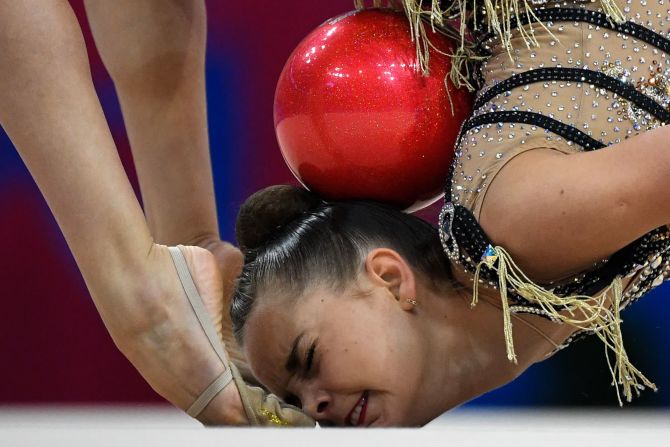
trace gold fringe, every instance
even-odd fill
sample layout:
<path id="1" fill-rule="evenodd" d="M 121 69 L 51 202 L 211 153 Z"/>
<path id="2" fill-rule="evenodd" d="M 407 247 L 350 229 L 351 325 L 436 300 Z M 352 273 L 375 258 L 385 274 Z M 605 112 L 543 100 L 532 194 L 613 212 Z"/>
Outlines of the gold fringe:
<path id="1" fill-rule="evenodd" d="M 657 387 L 632 365 L 623 346 L 623 338 L 621 330 L 620 307 L 623 294 L 621 278 L 617 277 L 605 290 L 595 297 L 580 295 L 560 297 L 536 284 L 528 278 L 514 262 L 509 254 L 501 247 L 489 246 L 482 260 L 477 267 L 474 278 L 472 307 L 478 303 L 479 279 L 481 268 L 485 266 L 497 272 L 499 292 L 501 296 L 504 322 L 504 334 L 508 359 L 516 364 L 517 358 L 514 351 L 511 315 L 508 300 L 508 288 L 512 289 L 525 299 L 541 308 L 547 316 L 557 321 L 595 333 L 604 344 L 607 362 L 613 379 L 612 385 L 616 388 L 619 404 L 623 405 L 619 387 L 628 403 L 632 400 L 633 390 L 639 397 L 640 391 L 648 387 L 656 391 Z M 612 309 L 607 306 L 608 293 L 612 294 Z M 615 354 L 614 366 L 610 360 L 609 350 Z"/>
<path id="2" fill-rule="evenodd" d="M 500 38 L 501 44 L 512 59 L 512 19 L 525 14 L 528 19 L 528 26 L 516 27 L 527 48 L 538 47 L 539 44 L 535 36 L 535 26 L 541 26 L 553 39 L 558 40 L 537 17 L 534 12 L 531 0 L 453 0 L 448 6 L 442 7 L 439 0 L 386 0 L 386 6 L 395 7 L 400 3 L 408 19 L 412 38 L 416 45 L 417 63 L 424 76 L 429 74 L 430 48 L 437 49 L 431 44 L 424 23 L 429 23 L 433 33 L 438 32 L 456 39 L 459 45 L 454 53 L 449 55 L 452 59 L 452 68 L 448 77 L 457 89 L 463 87 L 475 92 L 470 71 L 472 63 L 485 59 L 483 55 L 477 53 L 475 42 L 470 39 L 466 23 L 472 15 L 476 27 L 478 13 L 486 14 L 486 32 L 492 32 Z M 617 23 L 621 23 L 627 19 L 614 0 L 599 0 L 606 15 Z M 365 0 L 354 0 L 356 6 L 359 10 L 365 6 Z M 382 0 L 373 0 L 373 7 L 382 6 Z M 480 31 L 476 28 L 472 31 Z"/>
<path id="3" fill-rule="evenodd" d="M 370 7 L 375 8 L 380 8 L 385 7 L 390 8 L 399 9 L 397 2 L 401 0 L 372 0 L 368 1 L 364 0 L 354 0 L 354 5 L 356 9 L 360 10 L 366 8 L 366 3 L 370 3 Z"/>
<path id="4" fill-rule="evenodd" d="M 602 293 L 595 297 L 579 295 L 564 297 L 559 297 L 531 281 L 518 267 L 502 247 L 490 247 L 491 252 L 478 264 L 475 274 L 472 306 L 477 305 L 480 271 L 482 266 L 487 266 L 497 272 L 502 303 L 505 342 L 508 359 L 517 364 L 517 357 L 514 350 L 511 312 L 507 297 L 508 286 L 532 303 L 536 304 L 550 317 L 557 321 L 595 333 L 604 344 L 606 357 L 619 403 L 623 405 L 620 389 L 628 402 L 632 400 L 633 390 L 638 396 L 643 388 L 648 387 L 656 391 L 657 387 L 632 365 L 624 348 L 621 330 L 620 307 L 622 296 L 621 278 L 617 277 Z M 452 63 L 451 71 L 445 80 L 445 87 L 449 93 L 448 80 L 457 88 L 464 87 L 471 91 L 477 90 L 471 78 L 472 63 L 486 59 L 483 55 L 477 54 L 475 42 L 471 41 L 465 19 L 472 17 L 476 27 L 478 13 L 483 5 L 481 13 L 486 15 L 486 31 L 494 33 L 500 40 L 502 46 L 512 59 L 512 19 L 526 14 L 528 26 L 516 27 L 527 48 L 540 47 L 535 35 L 535 26 L 541 26 L 554 40 L 559 41 L 535 15 L 531 0 L 455 0 L 443 9 L 438 0 L 372 0 L 373 7 L 389 6 L 403 9 L 409 21 L 411 36 L 416 45 L 417 68 L 425 75 L 429 75 L 430 49 L 440 52 L 430 41 L 424 24 L 429 22 L 432 33 L 439 32 L 457 41 L 459 45 L 453 54 L 448 54 Z M 623 23 L 627 18 L 613 0 L 600 0 L 601 6 L 609 18 L 617 23 Z M 365 8 L 365 0 L 354 0 L 357 9 Z M 612 309 L 606 306 L 608 293 L 612 293 Z M 609 350 L 615 354 L 614 366 L 609 356 Z"/>

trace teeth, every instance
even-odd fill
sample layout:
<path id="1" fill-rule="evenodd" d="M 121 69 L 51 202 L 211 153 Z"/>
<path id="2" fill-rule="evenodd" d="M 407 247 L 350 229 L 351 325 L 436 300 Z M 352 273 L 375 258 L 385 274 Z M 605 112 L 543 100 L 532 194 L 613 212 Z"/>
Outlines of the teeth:
<path id="1" fill-rule="evenodd" d="M 358 420 L 359 418 L 366 399 L 362 398 L 361 398 L 358 404 L 354 410 L 350 418 L 350 423 L 354 426 L 358 424 Z"/>
<path id="2" fill-rule="evenodd" d="M 362 407 L 358 406 L 352 415 L 352 424 L 355 425 L 357 424 L 361 411 Z"/>

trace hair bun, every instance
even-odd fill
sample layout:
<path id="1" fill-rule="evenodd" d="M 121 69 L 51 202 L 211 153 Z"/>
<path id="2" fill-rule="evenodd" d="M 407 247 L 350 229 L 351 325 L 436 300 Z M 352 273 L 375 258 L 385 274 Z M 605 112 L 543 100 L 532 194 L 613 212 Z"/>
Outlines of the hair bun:
<path id="1" fill-rule="evenodd" d="M 242 204 L 236 220 L 236 237 L 239 247 L 243 251 L 254 249 L 264 244 L 278 229 L 297 218 L 301 215 L 318 207 L 323 201 L 315 194 L 303 188 L 290 185 L 274 185 L 258 191 L 252 195 Z"/>

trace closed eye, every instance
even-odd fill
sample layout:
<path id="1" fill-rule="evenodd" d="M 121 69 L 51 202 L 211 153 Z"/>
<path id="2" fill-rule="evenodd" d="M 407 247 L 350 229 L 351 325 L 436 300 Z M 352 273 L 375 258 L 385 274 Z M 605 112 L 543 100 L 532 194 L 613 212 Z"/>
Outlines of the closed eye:
<path id="1" fill-rule="evenodd" d="M 303 376 L 306 377 L 312 372 L 318 339 L 318 337 L 311 345 L 305 354 L 303 366 Z M 302 408 L 302 404 L 300 400 L 296 395 L 290 393 L 285 395 L 283 399 L 287 404 Z"/>
<path id="2" fill-rule="evenodd" d="M 307 352 L 305 360 L 305 375 L 309 375 L 308 374 L 312 368 L 314 357 L 315 356 L 316 344 L 317 341 L 314 341 L 311 346 Z"/>

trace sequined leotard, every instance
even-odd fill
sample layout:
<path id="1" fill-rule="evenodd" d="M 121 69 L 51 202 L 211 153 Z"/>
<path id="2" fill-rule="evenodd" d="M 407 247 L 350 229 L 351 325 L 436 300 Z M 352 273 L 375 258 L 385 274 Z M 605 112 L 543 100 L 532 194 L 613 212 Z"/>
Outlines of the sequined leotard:
<path id="1" fill-rule="evenodd" d="M 518 32 L 512 34 L 512 59 L 495 36 L 483 37 L 480 43 L 492 52 L 481 68 L 482 88 L 478 93 L 472 118 L 464 123 L 446 190 L 445 206 L 441 215 L 440 230 L 443 245 L 452 262 L 472 274 L 492 244 L 477 222 L 488 187 L 502 167 L 518 154 L 535 149 L 551 149 L 567 154 L 599 149 L 670 121 L 670 41 L 667 37 L 670 29 L 670 0 L 615 0 L 628 21 L 618 24 L 608 19 L 598 3 L 573 1 L 556 3 L 537 0 L 533 9 L 547 29 L 535 28 L 535 36 L 541 46 L 528 50 Z M 542 285 L 559 296 L 592 295 L 607 286 L 617 277 L 632 278 L 621 300 L 622 308 L 665 280 L 669 272 L 670 230 L 665 226 L 653 231 L 579 275 L 568 280 Z M 514 312 L 544 315 L 543 309 L 509 289 Z M 484 267 L 478 280 L 494 288 L 498 285 L 496 273 Z M 578 331 L 563 346 L 586 332 Z"/>

